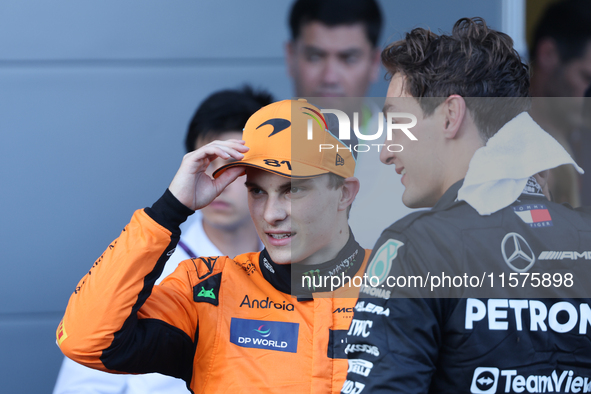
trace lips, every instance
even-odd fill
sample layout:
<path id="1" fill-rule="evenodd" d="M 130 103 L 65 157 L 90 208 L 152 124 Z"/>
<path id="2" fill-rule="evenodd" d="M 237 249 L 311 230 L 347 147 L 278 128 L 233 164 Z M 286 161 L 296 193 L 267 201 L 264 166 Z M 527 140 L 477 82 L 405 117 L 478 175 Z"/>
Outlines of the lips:
<path id="1" fill-rule="evenodd" d="M 404 185 L 406 186 L 404 180 L 405 182 L 405 178 L 406 170 L 404 167 L 396 167 L 395 171 L 396 171 L 397 174 L 401 175 L 401 177 L 400 182 Z"/>
<path id="2" fill-rule="evenodd" d="M 231 208 L 231 204 L 228 203 L 224 201 L 220 201 L 214 200 L 213 202 L 209 204 L 209 208 L 210 207 L 214 209 L 221 209 L 223 210 Z"/>
<path id="3" fill-rule="evenodd" d="M 272 232 L 267 232 L 265 233 L 269 242 L 270 245 L 275 246 L 284 246 L 290 244 L 292 239 L 295 234 L 291 232 L 287 232 L 276 231 Z"/>
<path id="4" fill-rule="evenodd" d="M 291 233 L 287 233 L 283 234 L 270 234 L 268 235 L 275 239 L 282 239 L 287 238 L 291 236 Z"/>

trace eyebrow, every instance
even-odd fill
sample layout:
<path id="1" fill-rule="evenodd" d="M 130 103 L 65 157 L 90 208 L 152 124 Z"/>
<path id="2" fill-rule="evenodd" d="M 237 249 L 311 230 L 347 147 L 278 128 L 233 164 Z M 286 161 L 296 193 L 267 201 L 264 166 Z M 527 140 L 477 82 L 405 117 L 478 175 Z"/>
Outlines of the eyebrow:
<path id="1" fill-rule="evenodd" d="M 256 188 L 264 190 L 264 188 L 259 185 L 255 182 L 251 181 L 246 181 L 245 184 L 246 187 L 251 188 Z M 279 190 L 281 189 L 290 188 L 292 183 L 291 181 L 287 181 L 279 186 L 278 188 Z"/>
<path id="2" fill-rule="evenodd" d="M 385 114 L 389 112 L 391 110 L 395 110 L 395 107 L 391 104 L 385 104 L 382 110 L 383 113 Z"/>
<path id="3" fill-rule="evenodd" d="M 295 186 L 293 185 L 300 187 L 307 184 L 311 182 L 311 179 L 309 178 L 305 178 L 307 179 L 292 179 L 292 181 L 290 183 L 291 186 Z"/>
<path id="4" fill-rule="evenodd" d="M 346 56 L 355 55 L 359 55 L 363 53 L 362 49 L 354 47 L 353 48 L 349 48 L 341 51 L 338 51 L 339 56 Z"/>
<path id="5" fill-rule="evenodd" d="M 357 47 L 351 47 L 338 51 L 337 52 L 337 56 L 343 56 L 358 55 L 364 52 L 363 51 L 362 49 Z M 313 52 L 313 53 L 326 54 L 328 53 L 325 49 L 319 48 L 313 45 L 307 45 L 304 47 L 304 51 L 308 53 Z"/>
<path id="6" fill-rule="evenodd" d="M 246 187 L 253 187 L 260 188 L 260 186 L 254 182 L 250 181 L 246 180 L 248 181 L 244 181 L 246 182 L 244 183 Z"/>
<path id="7" fill-rule="evenodd" d="M 312 45 L 307 45 L 303 47 L 304 51 L 308 53 L 311 52 L 315 52 L 324 54 L 326 51 L 320 48 L 316 47 Z"/>

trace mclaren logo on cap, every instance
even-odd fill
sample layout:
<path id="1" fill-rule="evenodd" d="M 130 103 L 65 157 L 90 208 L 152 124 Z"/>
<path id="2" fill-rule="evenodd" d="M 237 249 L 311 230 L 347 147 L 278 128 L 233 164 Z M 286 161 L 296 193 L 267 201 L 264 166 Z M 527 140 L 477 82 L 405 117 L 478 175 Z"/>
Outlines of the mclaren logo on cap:
<path id="1" fill-rule="evenodd" d="M 262 127 L 266 125 L 270 125 L 273 126 L 274 130 L 273 131 L 268 137 L 270 137 L 286 129 L 291 126 L 291 122 L 289 120 L 280 118 L 274 118 L 268 120 L 264 122 L 256 128 L 257 130 Z"/>

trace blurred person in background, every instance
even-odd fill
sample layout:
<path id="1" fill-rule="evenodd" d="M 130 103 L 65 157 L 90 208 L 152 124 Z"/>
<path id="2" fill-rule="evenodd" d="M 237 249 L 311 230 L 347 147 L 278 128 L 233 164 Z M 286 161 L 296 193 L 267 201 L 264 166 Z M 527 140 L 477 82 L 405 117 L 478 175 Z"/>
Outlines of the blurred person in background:
<path id="1" fill-rule="evenodd" d="M 157 283 L 174 271 L 181 261 L 202 256 L 227 255 L 233 257 L 241 253 L 262 250 L 262 245 L 257 234 L 248 209 L 247 190 L 244 184 L 245 176 L 241 181 L 237 181 L 228 186 L 210 205 L 194 213 L 181 225 L 182 235 L 177 247 L 167 262 Z M 261 108 L 271 103 L 273 99 L 271 95 L 264 91 L 255 91 L 248 86 L 241 89 L 219 91 L 212 94 L 203 101 L 197 109 L 189 125 L 185 140 L 185 148 L 187 153 L 200 148 L 215 140 L 241 139 L 244 126 L 249 117 Z M 112 374 L 88 368 L 65 357 L 54 390 L 53 394 L 145 394 L 188 393 L 185 382 L 179 379 L 159 374 L 130 375 Z M 219 158 L 210 164 L 207 173 L 211 174 L 224 163 Z"/>
<path id="2" fill-rule="evenodd" d="M 572 155 L 574 146 L 581 137 L 577 132 L 580 127 L 584 92 L 591 83 L 591 2 L 587 0 L 566 0 L 551 4 L 546 10 L 535 30 L 533 43 L 530 52 L 532 69 L 530 94 L 534 97 L 530 114 L 537 123 L 548 132 Z M 574 207 L 581 206 L 580 177 L 572 166 L 561 166 L 550 171 L 549 186 L 554 201 L 560 203 L 568 203 Z M 583 166 L 583 170 L 590 170 Z"/>
<path id="3" fill-rule="evenodd" d="M 376 100 L 366 99 L 371 84 L 376 81 L 380 73 L 380 49 L 379 42 L 384 17 L 376 0 L 297 0 L 293 3 L 288 19 L 291 39 L 285 46 L 286 61 L 289 74 L 293 82 L 295 97 L 314 98 L 313 102 L 323 108 L 333 108 L 347 112 L 353 122 L 352 112 L 359 112 L 359 130 L 362 135 L 372 135 L 376 133 L 383 99 Z M 357 157 L 356 175 L 363 184 L 355 201 L 358 206 L 369 207 L 390 206 L 389 212 L 371 212 L 367 209 L 352 210 L 349 222 L 363 247 L 371 247 L 379 235 L 380 230 L 411 211 L 402 204 L 399 199 L 390 197 L 402 195 L 402 185 L 387 181 L 392 177 L 392 169 L 381 165 L 377 150 L 365 152 L 361 147 Z M 385 132 L 380 140 L 367 140 L 357 137 L 359 144 L 383 143 L 385 138 Z M 332 115 L 324 114 L 331 126 Z M 334 134 L 339 131 L 331 129 Z"/>
<path id="4" fill-rule="evenodd" d="M 378 42 L 382 24 L 382 16 L 377 2 L 373 0 L 360 1 L 356 0 L 297 0 L 292 7 L 289 19 L 291 39 L 286 45 L 286 58 L 289 74 L 293 80 L 295 95 L 299 97 L 365 97 L 372 82 L 377 79 L 380 65 L 379 58 L 380 50 Z"/>
<path id="5" fill-rule="evenodd" d="M 583 206 L 591 206 L 591 125 L 591 84 L 585 92 L 585 101 L 583 107 L 583 124 L 577 136 L 579 141 L 573 146 L 574 150 L 575 156 L 582 168 L 588 170 L 581 177 L 581 201 Z"/>

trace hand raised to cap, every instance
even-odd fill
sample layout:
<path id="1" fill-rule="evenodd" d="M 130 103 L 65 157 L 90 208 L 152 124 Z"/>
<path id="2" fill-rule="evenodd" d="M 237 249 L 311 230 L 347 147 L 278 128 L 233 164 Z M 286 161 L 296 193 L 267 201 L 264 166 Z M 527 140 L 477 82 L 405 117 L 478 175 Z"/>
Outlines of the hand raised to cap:
<path id="1" fill-rule="evenodd" d="M 237 140 L 232 139 L 223 141 L 214 141 L 184 156 L 181 165 L 169 187 L 170 192 L 184 205 L 193 210 L 201 209 L 211 203 L 224 189 L 244 172 L 243 167 L 234 167 L 227 170 L 216 179 L 214 179 L 205 172 L 212 161 L 219 157 L 225 160 L 233 159 L 240 160 L 244 157 L 243 153 L 248 151 L 249 148 L 245 146 L 243 140 Z"/>

